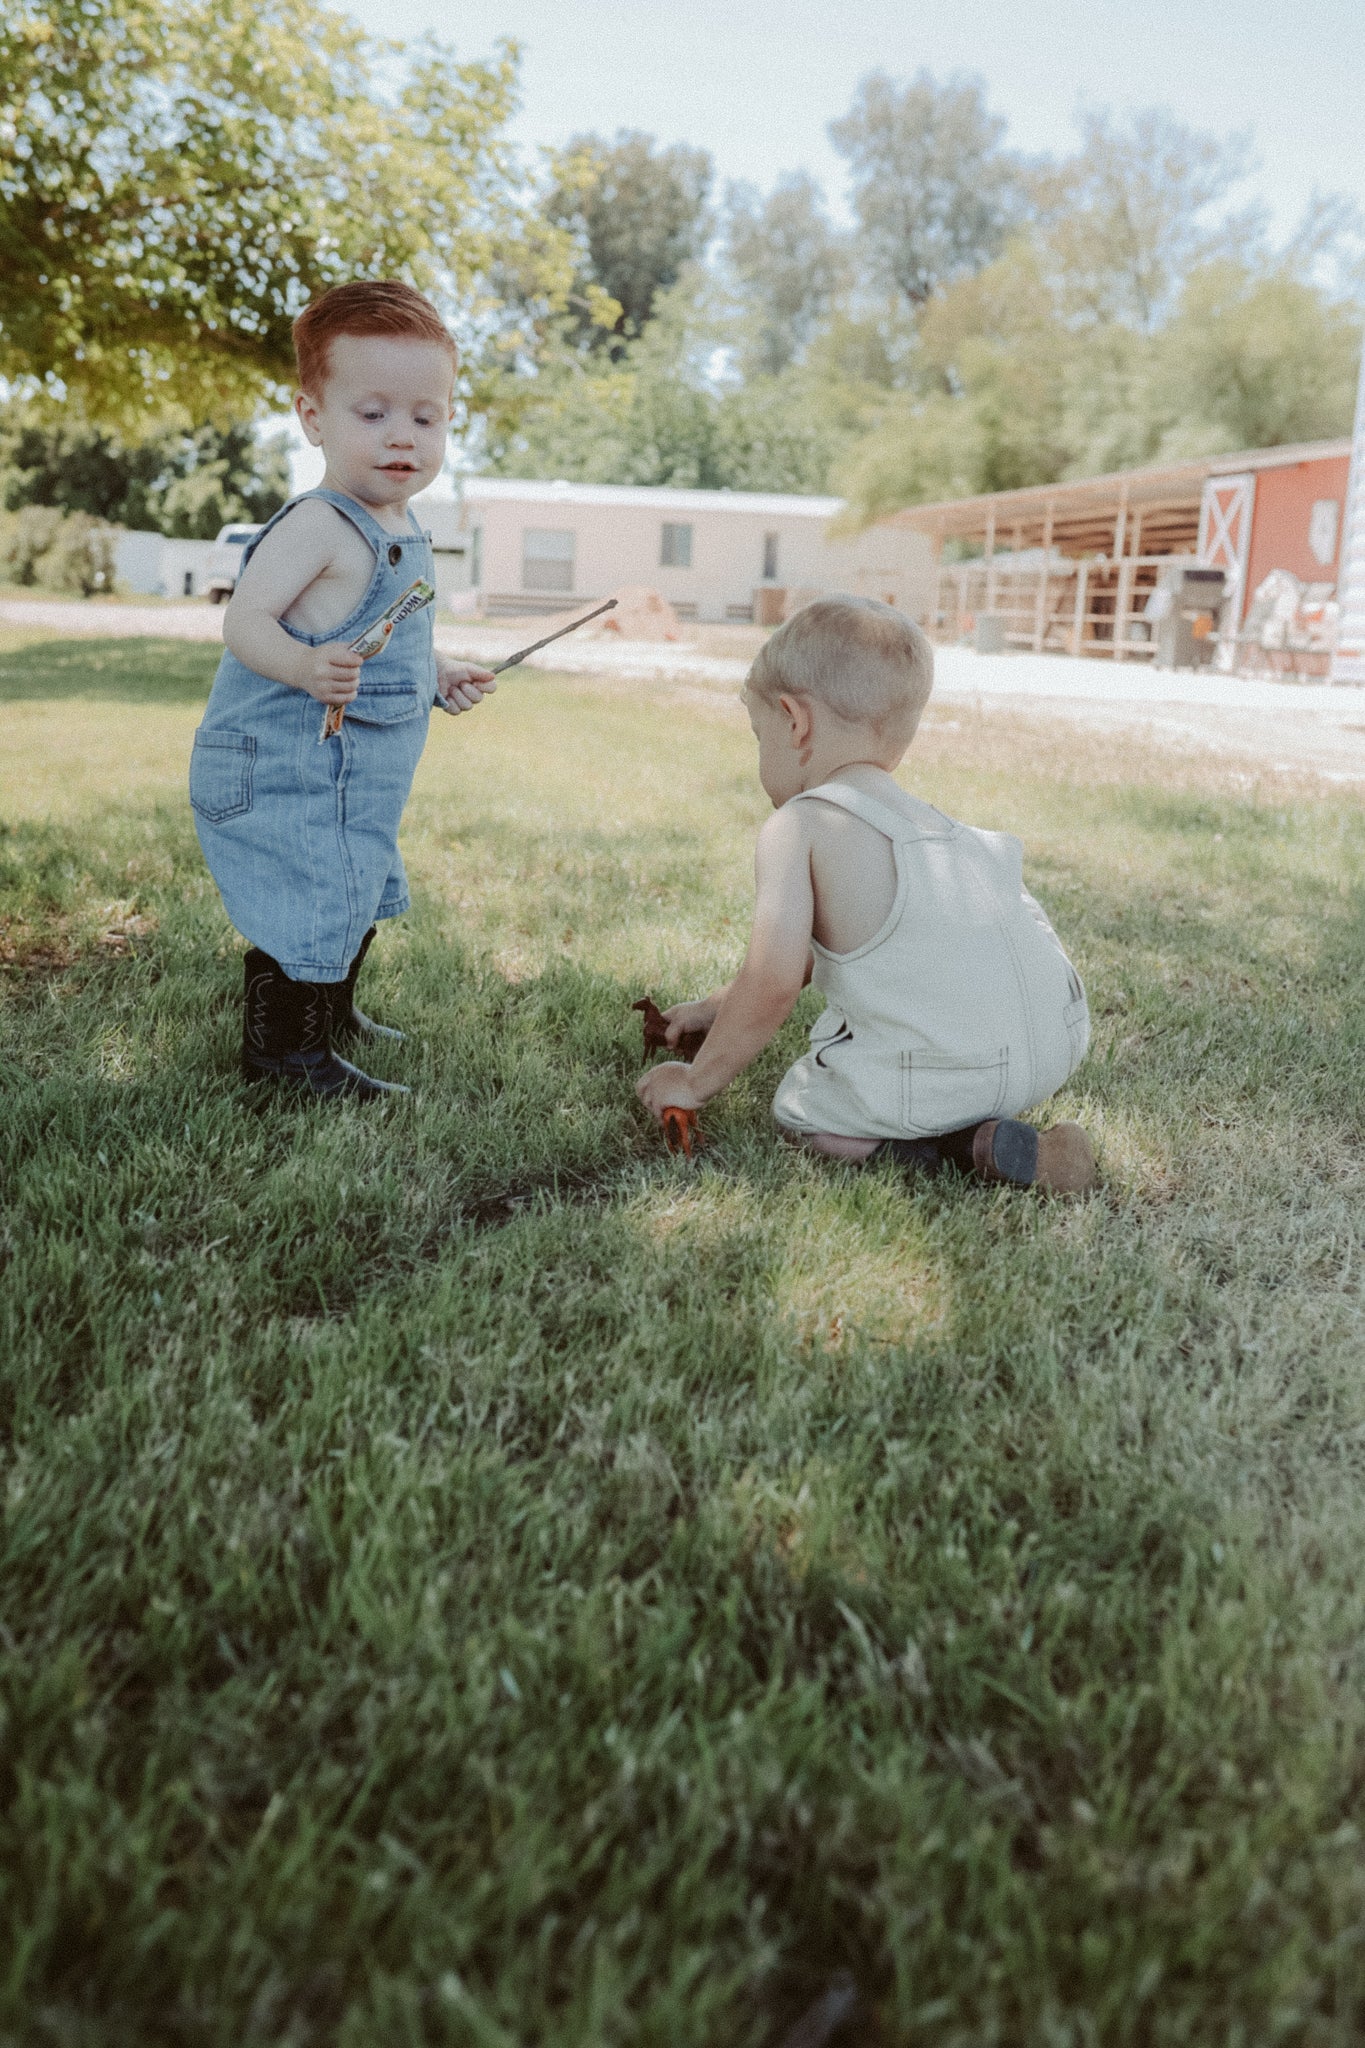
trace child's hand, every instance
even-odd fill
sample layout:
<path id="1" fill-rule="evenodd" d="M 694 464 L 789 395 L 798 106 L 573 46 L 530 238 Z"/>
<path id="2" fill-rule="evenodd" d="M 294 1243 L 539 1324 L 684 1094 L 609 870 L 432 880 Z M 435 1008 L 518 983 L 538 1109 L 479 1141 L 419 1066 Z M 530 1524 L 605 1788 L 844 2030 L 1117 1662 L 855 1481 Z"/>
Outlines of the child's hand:
<path id="1" fill-rule="evenodd" d="M 704 1106 L 705 1099 L 694 1086 L 691 1067 L 679 1062 L 670 1062 L 656 1066 L 643 1075 L 636 1084 L 637 1094 L 656 1121 L 661 1123 L 664 1107 L 675 1106 L 696 1110 Z"/>
<path id="2" fill-rule="evenodd" d="M 688 1033 L 694 1033 L 703 1036 L 713 1027 L 720 1007 L 718 998 L 713 996 L 701 1000 L 674 1005 L 661 1013 L 667 1026 L 667 1042 L 670 1047 L 677 1047 Z"/>
<path id="3" fill-rule="evenodd" d="M 358 694 L 362 658 L 345 644 L 338 642 L 312 648 L 301 648 L 297 684 L 316 700 L 329 705 L 348 705 Z"/>
<path id="4" fill-rule="evenodd" d="M 452 715 L 475 708 L 485 695 L 493 693 L 497 686 L 492 672 L 485 667 L 464 662 L 451 661 L 441 658 L 438 662 L 437 692 L 442 708 Z"/>

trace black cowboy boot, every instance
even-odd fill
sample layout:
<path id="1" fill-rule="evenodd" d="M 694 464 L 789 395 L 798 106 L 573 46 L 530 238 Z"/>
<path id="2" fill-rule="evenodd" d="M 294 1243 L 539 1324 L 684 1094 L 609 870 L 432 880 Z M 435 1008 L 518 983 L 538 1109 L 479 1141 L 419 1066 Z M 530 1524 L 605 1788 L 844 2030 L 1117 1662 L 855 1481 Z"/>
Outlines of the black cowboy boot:
<path id="1" fill-rule="evenodd" d="M 399 1043 L 404 1042 L 405 1034 L 400 1030 L 377 1023 L 358 1008 L 354 1000 L 354 993 L 360 970 L 377 930 L 373 924 L 366 933 L 342 983 L 334 991 L 332 1035 L 335 1044 L 344 1044 L 359 1036 Z"/>
<path id="2" fill-rule="evenodd" d="M 930 1177 L 937 1175 L 945 1165 L 945 1158 L 936 1139 L 888 1139 L 882 1141 L 868 1158 L 867 1164 L 880 1160 L 888 1160 L 905 1170 Z"/>
<path id="3" fill-rule="evenodd" d="M 292 981 L 272 957 L 253 947 L 245 957 L 242 1068 L 245 1079 L 263 1078 L 296 1087 L 321 1098 L 351 1097 L 360 1100 L 409 1095 L 409 1089 L 372 1078 L 336 1055 L 330 1043 L 330 1018 L 335 986 Z"/>

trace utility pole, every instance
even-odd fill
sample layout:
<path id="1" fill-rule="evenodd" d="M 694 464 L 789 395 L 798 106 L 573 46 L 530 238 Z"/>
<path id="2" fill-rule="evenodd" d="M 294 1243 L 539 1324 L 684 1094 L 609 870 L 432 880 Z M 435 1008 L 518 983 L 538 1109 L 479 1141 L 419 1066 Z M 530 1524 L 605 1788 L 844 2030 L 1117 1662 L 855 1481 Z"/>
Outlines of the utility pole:
<path id="1" fill-rule="evenodd" d="M 1330 671 L 1333 683 L 1365 684 L 1365 355 L 1363 351 L 1339 560 L 1337 595 L 1340 606 L 1339 636 Z"/>

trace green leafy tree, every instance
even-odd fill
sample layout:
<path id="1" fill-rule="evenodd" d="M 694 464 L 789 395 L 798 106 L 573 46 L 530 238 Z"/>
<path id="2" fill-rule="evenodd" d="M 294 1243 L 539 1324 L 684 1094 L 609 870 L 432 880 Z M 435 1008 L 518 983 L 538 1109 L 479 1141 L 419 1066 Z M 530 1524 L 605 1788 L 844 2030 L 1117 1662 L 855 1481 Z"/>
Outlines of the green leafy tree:
<path id="1" fill-rule="evenodd" d="M 832 462 L 846 440 L 820 393 L 799 371 L 789 371 L 777 377 L 751 377 L 720 395 L 716 410 L 716 462 L 726 489 L 822 495 L 827 489 Z"/>
<path id="2" fill-rule="evenodd" d="M 1258 448 L 1349 434 L 1352 423 L 1360 358 L 1361 318 L 1359 307 L 1332 301 L 1320 290 L 1283 268 L 1261 273 L 1231 260 L 1212 263 L 1189 277 L 1176 315 L 1159 338 L 1157 389 L 1169 421 L 1162 452 L 1173 454 Z"/>
<path id="3" fill-rule="evenodd" d="M 1261 225 L 1254 213 L 1219 218 L 1214 210 L 1247 174 L 1250 153 L 1244 137 L 1227 141 L 1180 124 L 1162 109 L 1150 107 L 1120 125 L 1103 113 L 1085 116 L 1081 150 L 1060 163 L 1036 168 L 1032 182 L 1042 260 L 1057 284 L 1063 311 L 1070 320 L 1095 324 L 1117 322 L 1151 333 L 1171 314 L 1186 276 L 1215 253 L 1254 238 Z"/>
<path id="4" fill-rule="evenodd" d="M 289 483 L 287 446 L 282 436 L 263 445 L 248 425 L 204 426 L 190 432 L 166 426 L 134 439 L 84 421 L 65 408 L 14 407 L 0 419 L 0 502 L 7 511 L 30 505 L 89 515 L 119 526 L 193 538 L 210 538 L 230 520 L 264 521 L 287 499 Z"/>
<path id="5" fill-rule="evenodd" d="M 399 273 L 435 296 L 459 321 L 474 358 L 474 397 L 483 365 L 525 344 L 525 332 L 512 334 L 488 281 L 497 263 L 519 262 L 528 286 L 516 318 L 546 321 L 561 310 L 572 274 L 569 241 L 530 215 L 502 134 L 513 100 L 516 54 L 509 44 L 489 63 L 459 63 L 441 44 L 379 45 L 317 0 L 12 0 L 0 18 L 0 87 L 6 110 L 6 145 L 0 167 L 0 375 L 36 380 L 79 397 L 97 419 L 171 409 L 182 419 L 244 417 L 291 378 L 290 321 L 308 297 L 342 278 Z"/>
<path id="6" fill-rule="evenodd" d="M 617 338 L 638 337 L 654 314 L 656 302 L 704 252 L 712 228 L 707 203 L 713 172 L 707 152 L 680 144 L 659 149 L 651 136 L 623 130 L 612 143 L 593 135 L 580 135 L 550 156 L 551 186 L 544 205 L 547 220 L 572 237 L 578 255 L 572 310 L 572 337 L 580 346 L 601 340 L 609 300 L 614 305 L 610 325 Z"/>
<path id="7" fill-rule="evenodd" d="M 748 316 L 746 359 L 759 376 L 773 377 L 802 355 L 848 281 L 849 264 L 844 240 L 829 223 L 818 184 L 804 172 L 783 177 L 765 199 L 748 186 L 732 185 L 727 194 L 726 258 Z"/>
<path id="8" fill-rule="evenodd" d="M 903 87 L 879 71 L 862 79 L 849 113 L 829 126 L 831 141 L 850 164 L 860 250 L 872 285 L 898 294 L 915 309 L 943 285 L 983 268 L 999 252 L 1020 212 L 1022 193 L 1019 165 L 1001 146 L 1006 123 L 987 109 L 980 80 L 958 76 L 941 85 L 925 70 Z"/>
<path id="9" fill-rule="evenodd" d="M 501 474 L 551 476 L 583 481 L 717 488 L 724 484 L 717 453 L 717 396 L 705 373 L 714 338 L 715 300 L 706 278 L 694 269 L 657 299 L 655 316 L 640 337 L 623 345 L 614 356 L 570 353 L 550 361 L 536 376 L 521 383 L 514 425 L 490 449 L 492 465 Z"/>
<path id="10" fill-rule="evenodd" d="M 940 295 L 925 308 L 920 324 L 920 373 L 970 415 L 971 476 L 974 491 L 999 490 L 1056 478 L 1067 465 L 1066 401 L 1073 342 L 1056 309 L 1029 242 L 1019 239 L 994 263 Z"/>
<path id="11" fill-rule="evenodd" d="M 53 507 L 33 505 L 13 514 L 0 516 L 0 581 L 83 597 L 112 592 L 115 582 L 114 531 L 85 512 L 65 513 Z"/>

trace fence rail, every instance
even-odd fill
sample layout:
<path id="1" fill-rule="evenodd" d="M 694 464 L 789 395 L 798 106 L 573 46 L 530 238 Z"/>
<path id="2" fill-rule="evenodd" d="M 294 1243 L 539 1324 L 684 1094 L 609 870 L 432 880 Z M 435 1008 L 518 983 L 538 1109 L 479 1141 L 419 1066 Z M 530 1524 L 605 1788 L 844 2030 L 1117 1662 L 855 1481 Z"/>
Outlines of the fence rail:
<path id="1" fill-rule="evenodd" d="M 1155 630 L 1143 614 L 1160 572 L 1182 557 L 1147 555 L 1108 559 L 1101 557 L 1039 567 L 1009 566 L 1008 556 L 945 566 L 939 569 L 936 608 L 930 624 L 935 637 L 950 643 L 970 636 L 980 615 L 1001 617 L 1006 645 L 1023 649 L 1145 659 L 1155 654 Z"/>

